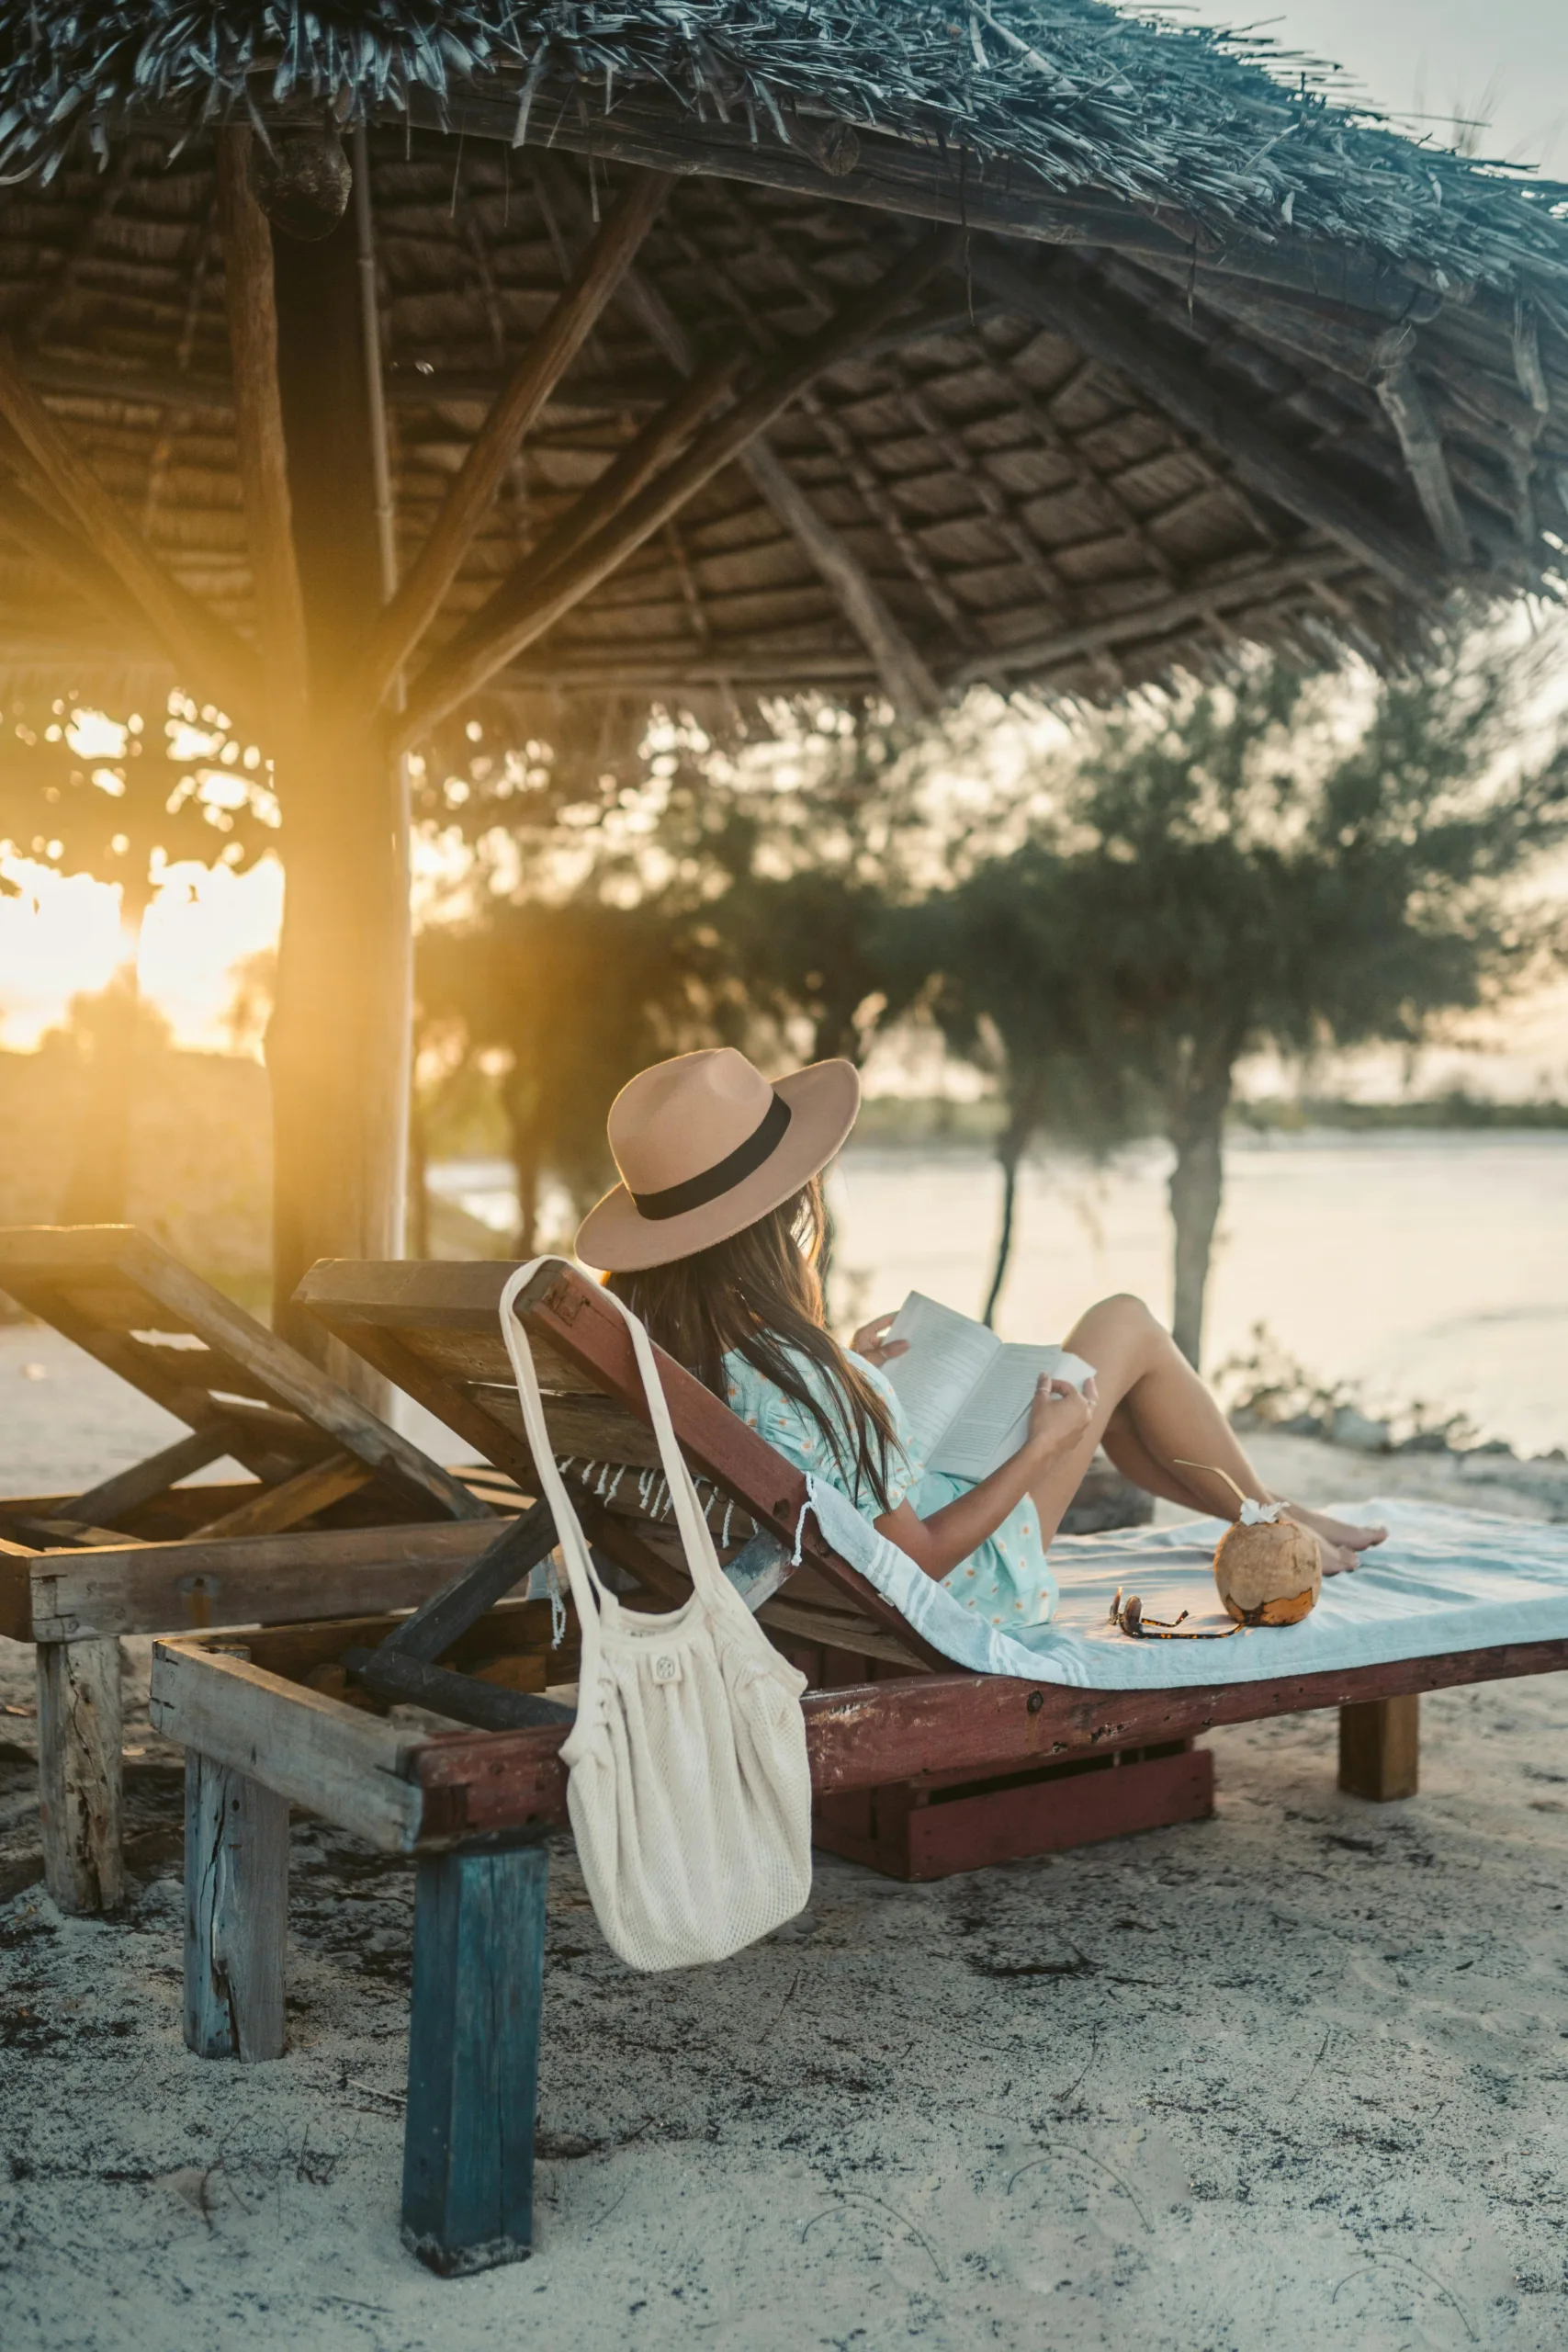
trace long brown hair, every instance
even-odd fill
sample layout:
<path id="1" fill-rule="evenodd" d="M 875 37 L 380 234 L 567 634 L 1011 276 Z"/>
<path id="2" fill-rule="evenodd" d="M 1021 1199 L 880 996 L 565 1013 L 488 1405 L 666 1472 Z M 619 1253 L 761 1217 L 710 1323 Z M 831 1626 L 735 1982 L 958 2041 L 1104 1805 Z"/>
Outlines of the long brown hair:
<path id="1" fill-rule="evenodd" d="M 735 1351 L 806 1411 L 818 1427 L 851 1491 L 867 1487 L 882 1510 L 887 1511 L 890 1454 L 898 1451 L 897 1435 L 886 1405 L 863 1372 L 826 1329 L 819 1272 L 829 1229 L 819 1179 L 814 1178 L 803 1191 L 741 1232 L 700 1252 L 652 1269 L 610 1274 L 605 1284 L 643 1320 L 655 1340 L 722 1399 L 726 1395 L 725 1355 Z M 829 1410 L 807 1385 L 791 1351 L 820 1368 L 838 1410 Z"/>

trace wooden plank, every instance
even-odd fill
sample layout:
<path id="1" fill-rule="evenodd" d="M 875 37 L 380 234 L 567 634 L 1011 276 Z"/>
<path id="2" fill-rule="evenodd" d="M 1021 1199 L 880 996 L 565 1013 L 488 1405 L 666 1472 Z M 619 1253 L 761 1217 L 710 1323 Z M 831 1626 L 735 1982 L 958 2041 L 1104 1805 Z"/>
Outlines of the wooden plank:
<path id="1" fill-rule="evenodd" d="M 575 1718 L 575 1708 L 533 1693 L 493 1684 L 462 1672 L 435 1666 L 384 1644 L 375 1650 L 356 1644 L 344 1650 L 343 1664 L 356 1681 L 380 1697 L 394 1702 L 415 1704 L 484 1730 L 498 1731 L 556 1724 L 568 1727 Z"/>
<path id="2" fill-rule="evenodd" d="M 964 241 L 954 232 L 940 231 L 902 258 L 879 282 L 843 305 L 828 324 L 778 362 L 681 457 L 617 512 L 570 560 L 558 567 L 502 628 L 437 656 L 414 683 L 397 739 L 405 749 L 519 652 L 570 611 L 785 411 L 803 390 L 843 359 L 958 255 Z"/>
<path id="3" fill-rule="evenodd" d="M 197 1752 L 187 1751 L 186 1762 L 184 2030 L 186 2047 L 203 2058 L 234 2057 L 252 2063 L 281 2057 L 285 2047 L 285 1957 L 287 1936 L 288 1841 L 288 1801 L 270 1788 Z"/>
<path id="4" fill-rule="evenodd" d="M 814 1811 L 813 1844 L 904 1881 L 923 1882 L 1212 1816 L 1213 1809 L 1213 1758 L 1209 1750 L 1187 1748 L 1174 1755 L 1145 1757 L 1141 1752 L 1094 1760 L 1091 1767 L 1057 1766 L 992 1787 L 972 1785 L 939 1794 L 920 1780 L 820 1800 Z"/>
<path id="5" fill-rule="evenodd" d="M 946 1770 L 990 1770 L 1111 1748 L 1158 1746 L 1197 1736 L 1219 1724 L 1253 1721 L 1406 1693 L 1568 1669 L 1568 1640 L 1512 1645 L 1273 1681 L 1164 1690 L 1089 1691 L 995 1677 L 944 1673 L 807 1693 L 803 1702 L 815 1793 L 821 1795 Z M 411 1765 L 426 1792 L 426 1827 L 432 1837 L 453 1838 L 564 1818 L 565 1783 L 558 1734 L 543 1731 L 434 1742 L 414 1754 Z"/>
<path id="6" fill-rule="evenodd" d="M 0 1538 L 0 1635 L 17 1641 L 32 1640 L 31 1583 L 30 1566 L 37 1555 L 34 1547 Z"/>
<path id="7" fill-rule="evenodd" d="M 195 1643 L 170 1640 L 154 1645 L 151 1721 L 160 1734 L 262 1782 L 275 1792 L 354 1832 L 382 1851 L 409 1851 L 415 1842 L 421 1810 L 420 1793 L 403 1774 L 417 1742 L 367 1713 L 268 1675 L 242 1659 L 206 1653 Z"/>
<path id="8" fill-rule="evenodd" d="M 122 1516 L 159 1496 L 181 1479 L 221 1458 L 228 1451 L 228 1439 L 220 1425 L 197 1430 L 85 1491 L 70 1503 L 68 1516 L 105 1525 L 115 1526 Z"/>
<path id="9" fill-rule="evenodd" d="M 1400 1800 L 1417 1794 L 1419 1782 L 1419 1696 L 1409 1694 L 1343 1705 L 1339 1713 L 1338 1786 L 1344 1791 L 1375 1803 Z"/>
<path id="10" fill-rule="evenodd" d="M 417 1874 L 401 2223 L 404 2243 L 421 2261 L 443 2277 L 467 2275 L 528 2256 L 532 2241 L 532 2188 L 546 1925 L 547 1855 L 541 1844 L 423 1858 Z"/>
<path id="11" fill-rule="evenodd" d="M 16 1227 L 0 1230 L 0 1286 L 167 1409 L 207 1427 L 215 1419 L 243 1418 L 208 1394 L 210 1387 L 253 1394 L 303 1421 L 419 1501 L 453 1519 L 484 1518 L 488 1509 L 454 1476 L 161 1246 L 131 1226 L 88 1227 Z M 207 1350 L 148 1348 L 130 1340 L 134 1329 L 161 1329 L 198 1337 Z M 234 1456 L 252 1466 L 255 1449 L 231 1431 Z"/>
<path id="12" fill-rule="evenodd" d="M 443 1656 L 488 1611 L 509 1593 L 554 1548 L 555 1521 L 548 1504 L 541 1501 L 506 1525 L 472 1564 L 439 1593 L 431 1597 L 389 1639 L 389 1646 L 410 1659 L 430 1662 Z"/>
<path id="13" fill-rule="evenodd" d="M 553 1651 L 550 1603 L 540 1601 L 502 1601 L 455 1644 L 445 1661 L 472 1673 L 507 1657 L 537 1658 L 546 1669 L 546 1679 L 570 1682 L 575 1677 L 577 1652 L 575 1626 L 571 1620 L 560 1648 Z M 304 1682 L 321 1667 L 338 1663 L 349 1645 L 375 1646 L 406 1620 L 400 1614 L 382 1613 L 311 1621 L 294 1626 L 245 1630 L 244 1646 L 255 1667 L 288 1681 Z"/>
<path id="14" fill-rule="evenodd" d="M 119 1537 L 109 1548 L 25 1556 L 32 1588 L 26 1638 L 54 1642 L 93 1634 L 167 1633 L 176 1628 L 308 1621 L 311 1618 L 417 1606 L 493 1539 L 495 1521 L 482 1520 L 131 1545 Z"/>
<path id="15" fill-rule="evenodd" d="M 368 1484 L 372 1475 L 363 1464 L 347 1453 L 338 1453 L 277 1484 L 267 1487 L 254 1498 L 212 1520 L 198 1530 L 198 1538 L 209 1542 L 284 1531 Z"/>
<path id="16" fill-rule="evenodd" d="M 270 224 L 249 189 L 247 167 L 254 133 L 247 123 L 221 127 L 215 132 L 218 220 L 223 246 L 225 297 L 232 366 L 235 439 L 265 678 L 273 730 L 288 742 L 304 725 L 310 688 L 305 609 L 294 538 L 288 458 L 278 374 L 278 327 Z"/>
<path id="17" fill-rule="evenodd" d="M 88 544 L 117 573 L 177 665 L 187 672 L 198 694 L 212 694 L 241 724 L 254 727 L 265 723 L 265 707 L 255 655 L 236 633 L 209 612 L 166 571 L 17 368 L 9 346 L 0 345 L 0 412 L 52 491 L 74 516 Z"/>
<path id="18" fill-rule="evenodd" d="M 58 1908 L 73 1915 L 116 1909 L 125 1894 L 121 1856 L 122 1716 L 119 1650 L 116 1640 L 40 1644 L 37 1653 L 37 1673 L 40 1807 L 46 1885 Z"/>
<path id="19" fill-rule="evenodd" d="M 352 723 L 362 723 L 364 713 L 378 709 L 436 616 L 519 444 L 580 350 L 661 207 L 671 184 L 661 175 L 638 172 L 623 190 L 596 238 L 478 432 L 399 591 L 377 619 L 363 660 L 344 695 L 343 707 Z"/>

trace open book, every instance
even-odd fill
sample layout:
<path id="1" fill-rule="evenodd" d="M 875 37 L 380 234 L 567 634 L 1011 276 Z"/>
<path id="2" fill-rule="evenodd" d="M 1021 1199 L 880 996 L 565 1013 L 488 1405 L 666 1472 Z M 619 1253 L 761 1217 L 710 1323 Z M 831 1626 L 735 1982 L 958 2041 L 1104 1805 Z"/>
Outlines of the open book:
<path id="1" fill-rule="evenodd" d="M 976 1481 L 987 1476 L 1022 1445 L 1037 1383 L 1043 1373 L 1081 1388 L 1093 1367 L 1060 1346 L 1004 1343 L 987 1327 L 917 1292 L 910 1292 L 887 1334 L 888 1341 L 908 1340 L 908 1351 L 889 1362 L 885 1371 L 909 1419 L 926 1468 Z"/>

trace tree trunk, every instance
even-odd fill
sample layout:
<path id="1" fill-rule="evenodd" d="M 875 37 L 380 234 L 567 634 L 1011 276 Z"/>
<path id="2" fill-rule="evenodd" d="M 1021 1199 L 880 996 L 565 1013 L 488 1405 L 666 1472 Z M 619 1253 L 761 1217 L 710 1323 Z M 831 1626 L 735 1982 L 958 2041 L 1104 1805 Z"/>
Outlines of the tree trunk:
<path id="1" fill-rule="evenodd" d="M 428 1125 L 426 1110 L 416 1090 L 412 1092 L 408 1155 L 407 1253 L 417 1261 L 431 1258 L 431 1229 L 428 1174 Z"/>
<path id="2" fill-rule="evenodd" d="M 115 1224 L 127 1222 L 130 1165 L 130 1128 L 135 1092 L 136 1056 L 140 1021 L 139 956 L 144 915 L 152 895 L 150 882 L 122 885 L 120 924 L 123 951 L 120 964 L 99 1000 L 97 1025 L 71 1170 L 61 1212 L 65 1224 Z"/>
<path id="3" fill-rule="evenodd" d="M 991 1327 L 1009 1266 L 1015 1234 L 1018 1178 L 1023 1157 L 1044 1117 L 1046 1095 L 1043 1080 L 1024 1080 L 1008 1088 L 1008 1120 L 995 1148 L 1003 1180 L 1001 1221 L 992 1279 L 982 1318 Z"/>
<path id="4" fill-rule="evenodd" d="M 1022 1154 L 1022 1145 L 1012 1142 L 1010 1136 L 998 1146 L 997 1156 L 1003 1178 L 1001 1216 L 994 1269 L 982 1318 L 987 1328 L 992 1325 L 1008 1269 L 1013 1239 L 1018 1169 Z"/>
<path id="5" fill-rule="evenodd" d="M 384 1384 L 291 1304 L 297 1282 L 319 1256 L 395 1258 L 402 1251 L 409 1117 L 411 972 L 406 800 L 401 775 L 373 713 L 329 753 L 309 743 L 279 783 L 287 887 L 276 1005 L 265 1045 L 275 1121 L 274 1327 L 373 1402 L 383 1398 Z M 297 552 L 305 607 L 313 697 L 322 706 L 344 673 L 383 598 L 367 381 L 353 218 L 312 245 L 274 233 L 279 372 Z"/>
<path id="6" fill-rule="evenodd" d="M 1177 1155 L 1168 1188 L 1174 1229 L 1173 1337 L 1194 1368 L 1201 1368 L 1205 1297 L 1214 1235 L 1223 1196 L 1223 1135 L 1231 1088 L 1231 1062 L 1227 1057 L 1222 1069 L 1191 1078 L 1177 1091 L 1168 1127 Z"/>

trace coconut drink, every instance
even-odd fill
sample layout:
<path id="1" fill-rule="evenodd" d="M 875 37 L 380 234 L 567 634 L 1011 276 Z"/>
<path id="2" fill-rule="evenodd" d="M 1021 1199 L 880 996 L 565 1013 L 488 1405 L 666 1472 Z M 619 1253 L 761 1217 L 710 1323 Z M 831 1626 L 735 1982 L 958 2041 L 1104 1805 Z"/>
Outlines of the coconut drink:
<path id="1" fill-rule="evenodd" d="M 1316 1604 L 1322 1586 L 1321 1555 L 1316 1537 L 1284 1516 L 1284 1505 L 1278 1502 L 1264 1504 L 1245 1496 L 1228 1474 L 1214 1465 L 1184 1463 L 1180 1465 L 1202 1468 L 1224 1479 L 1240 1502 L 1240 1515 L 1218 1543 L 1214 1556 L 1215 1582 L 1222 1604 L 1235 1623 L 1247 1625 L 1284 1625 L 1300 1622 Z"/>

